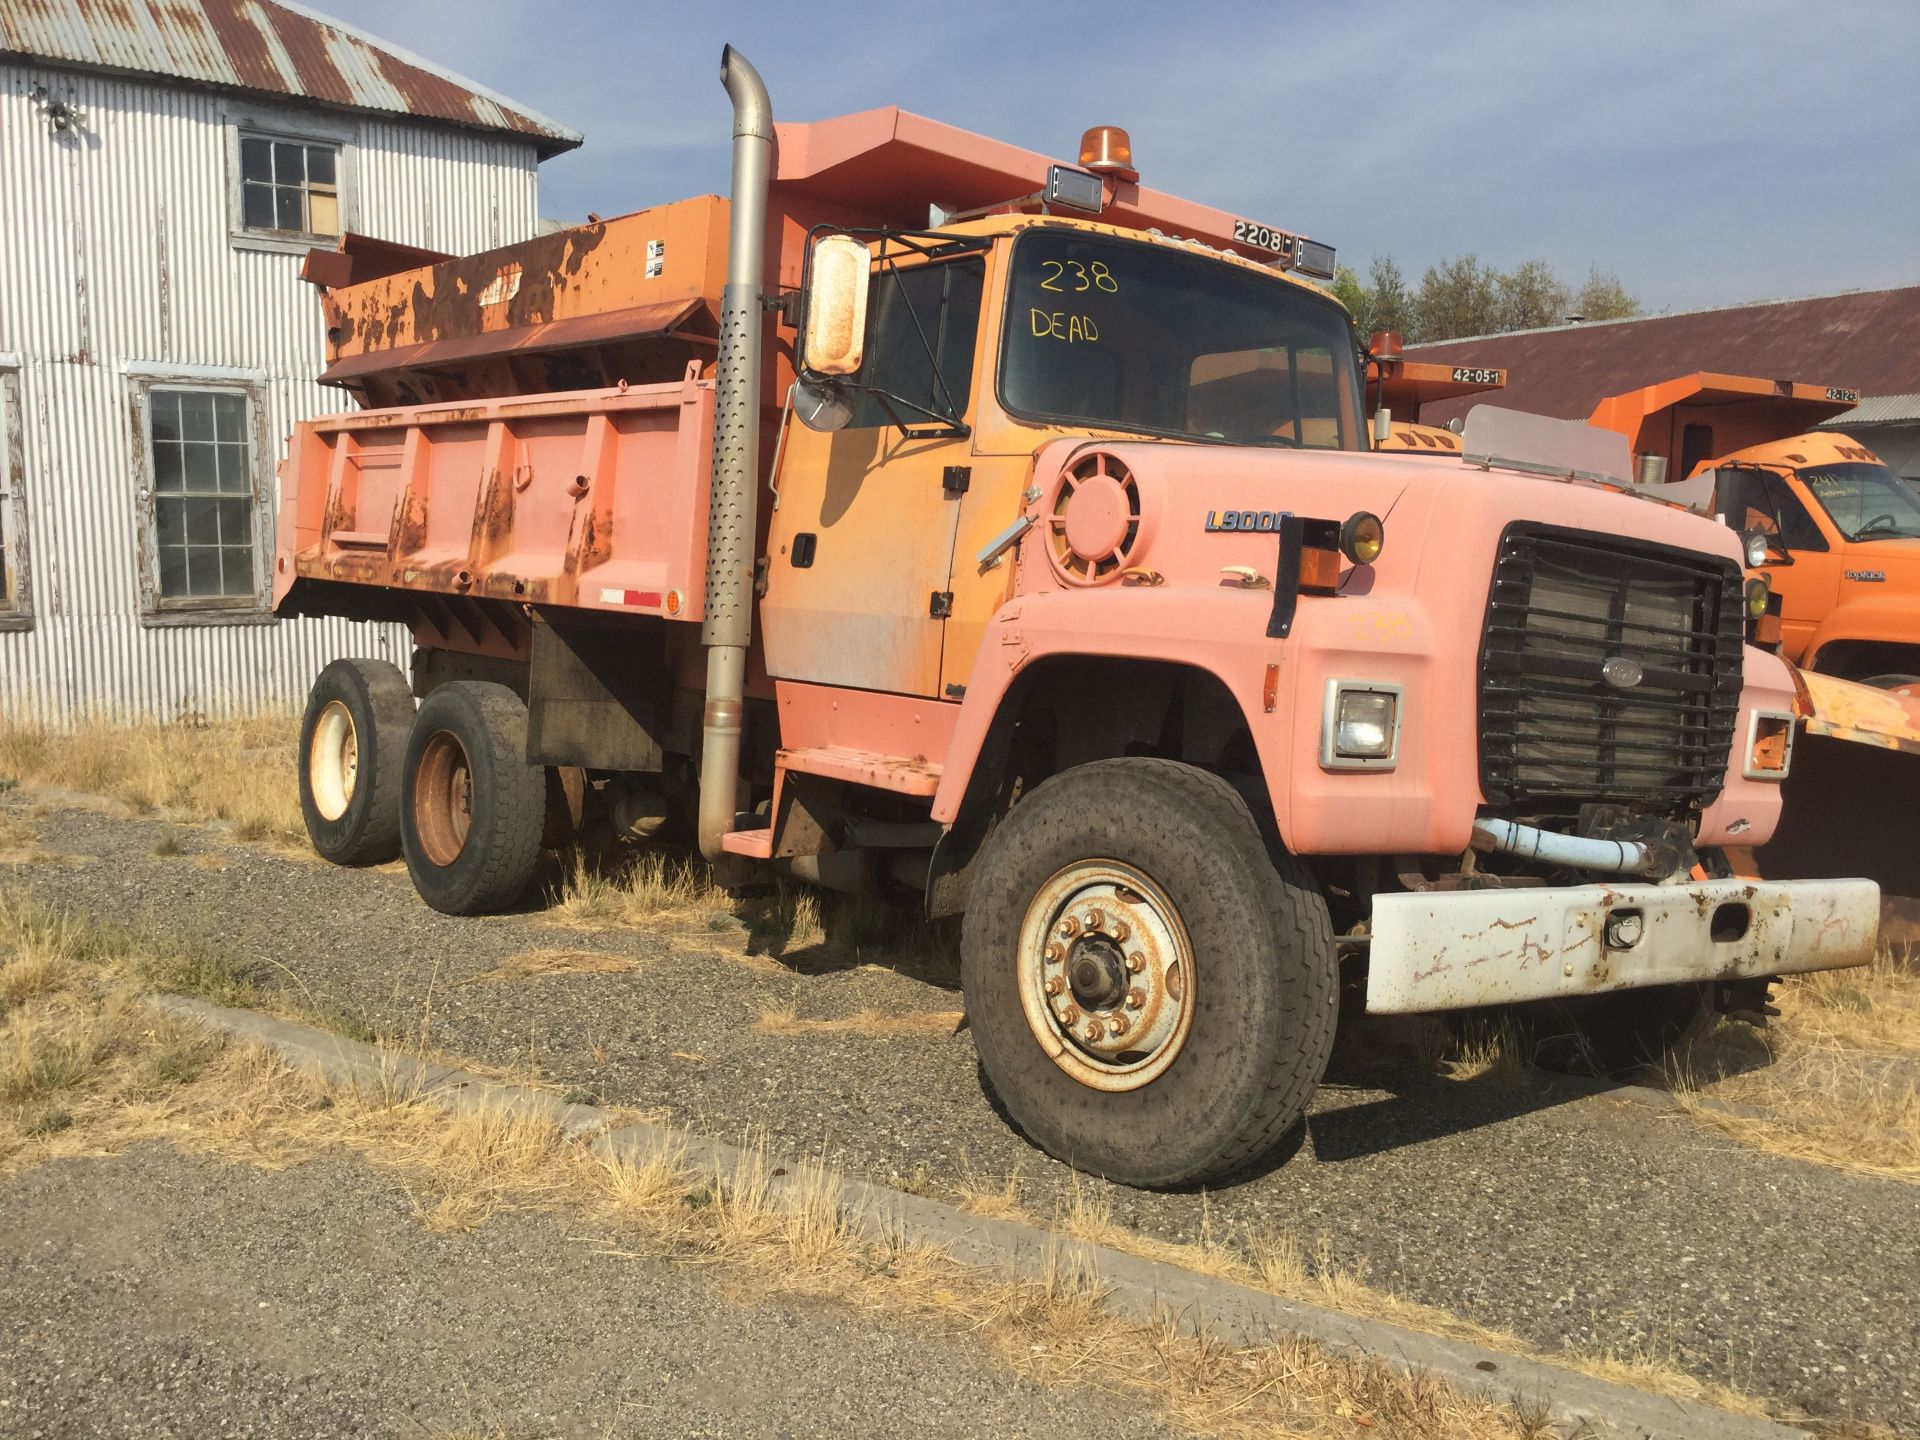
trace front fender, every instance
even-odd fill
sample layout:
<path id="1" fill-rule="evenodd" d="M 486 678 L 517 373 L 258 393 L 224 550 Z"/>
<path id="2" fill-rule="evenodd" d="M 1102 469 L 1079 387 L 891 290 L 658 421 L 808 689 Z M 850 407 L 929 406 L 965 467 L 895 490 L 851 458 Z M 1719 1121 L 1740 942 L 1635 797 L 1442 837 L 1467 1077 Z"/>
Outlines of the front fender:
<path id="1" fill-rule="evenodd" d="M 1881 644 L 1904 644 L 1920 647 L 1920 596 L 1885 590 L 1872 582 L 1847 582 L 1853 593 L 1846 595 L 1815 629 L 1803 662 L 1806 669 L 1816 669 L 1821 649 L 1837 643 L 1858 642 Z"/>
<path id="2" fill-rule="evenodd" d="M 947 755 L 931 816 L 953 823 L 994 719 L 1017 676 L 1040 659 L 1068 656 L 1160 661 L 1202 671 L 1216 677 L 1238 705 L 1253 738 L 1282 840 L 1294 854 L 1444 853 L 1465 849 L 1480 796 L 1472 764 L 1446 764 L 1446 755 L 1472 752 L 1471 675 L 1463 677 L 1468 708 L 1446 724 L 1432 695 L 1434 642 L 1426 615 L 1401 596 L 1302 597 L 1290 639 L 1267 638 L 1272 591 L 1222 587 L 1109 587 L 1021 596 L 1005 604 L 986 627 Z M 1321 713 L 1329 677 L 1396 682 L 1406 693 L 1399 764 L 1392 771 L 1326 771 L 1318 765 Z"/>

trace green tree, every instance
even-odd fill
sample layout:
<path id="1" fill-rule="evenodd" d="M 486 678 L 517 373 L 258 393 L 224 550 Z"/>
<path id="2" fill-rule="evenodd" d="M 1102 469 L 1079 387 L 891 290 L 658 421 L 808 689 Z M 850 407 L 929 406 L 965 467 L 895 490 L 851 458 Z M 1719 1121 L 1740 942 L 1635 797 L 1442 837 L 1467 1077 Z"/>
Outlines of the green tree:
<path id="1" fill-rule="evenodd" d="M 1512 270 L 1499 275 L 1494 282 L 1498 298 L 1498 329 L 1504 331 L 1535 328 L 1560 323 L 1569 314 L 1570 292 L 1545 260 L 1535 259 L 1524 262 Z"/>
<path id="2" fill-rule="evenodd" d="M 1380 330 L 1399 332 L 1408 342 L 1416 338 L 1411 332 L 1414 320 L 1413 301 L 1401 272 L 1390 255 L 1375 255 L 1370 262 L 1368 293 L 1370 297 L 1369 324 L 1368 332 Z"/>
<path id="3" fill-rule="evenodd" d="M 1492 333 L 1501 329 L 1501 305 L 1496 272 L 1482 265 L 1473 253 L 1446 259 L 1426 269 L 1412 303 L 1414 322 L 1410 339 L 1427 342 Z"/>
<path id="4" fill-rule="evenodd" d="M 1602 271 L 1596 263 L 1590 269 L 1588 277 L 1571 301 L 1571 313 L 1590 321 L 1630 318 L 1641 314 L 1638 299 L 1626 291 L 1617 276 L 1612 271 Z"/>
<path id="5" fill-rule="evenodd" d="M 1371 293 L 1351 267 L 1339 264 L 1330 291 L 1349 312 L 1363 337 L 1369 332 L 1368 319 L 1372 304 Z"/>

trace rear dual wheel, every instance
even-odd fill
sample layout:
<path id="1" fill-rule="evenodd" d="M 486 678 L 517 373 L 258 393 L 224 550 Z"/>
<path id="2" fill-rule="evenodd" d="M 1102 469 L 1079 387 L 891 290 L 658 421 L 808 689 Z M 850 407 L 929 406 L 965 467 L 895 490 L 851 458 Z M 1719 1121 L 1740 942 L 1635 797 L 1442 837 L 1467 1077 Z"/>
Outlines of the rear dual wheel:
<path id="1" fill-rule="evenodd" d="M 1301 1117 L 1326 1067 L 1334 1035 L 1337 990 L 1332 931 L 1324 902 L 1306 869 L 1290 856 L 1273 857 L 1243 799 L 1220 777 L 1172 761 L 1128 758 L 1077 766 L 1040 784 L 1000 825 L 981 858 L 963 929 L 963 978 L 968 1014 L 984 1075 L 1010 1117 L 1037 1146 L 1083 1170 L 1138 1187 L 1186 1186 L 1229 1176 L 1258 1162 Z"/>
<path id="2" fill-rule="evenodd" d="M 323 858 L 342 866 L 386 863 L 400 853 L 400 796 L 408 738 L 416 710 L 411 690 L 399 669 L 385 661 L 342 658 L 325 667 L 311 688 L 301 727 L 299 747 L 299 792 L 303 819 L 313 847 Z"/>
<path id="3" fill-rule="evenodd" d="M 483 682 L 451 682 L 432 689 L 420 708 L 407 749 L 406 778 L 400 808 L 400 835 L 409 873 L 419 895 L 437 911 L 457 915 L 492 913 L 511 907 L 524 893 L 539 860 L 548 804 L 545 768 L 526 763 L 527 711 L 519 697 L 505 686 Z"/>

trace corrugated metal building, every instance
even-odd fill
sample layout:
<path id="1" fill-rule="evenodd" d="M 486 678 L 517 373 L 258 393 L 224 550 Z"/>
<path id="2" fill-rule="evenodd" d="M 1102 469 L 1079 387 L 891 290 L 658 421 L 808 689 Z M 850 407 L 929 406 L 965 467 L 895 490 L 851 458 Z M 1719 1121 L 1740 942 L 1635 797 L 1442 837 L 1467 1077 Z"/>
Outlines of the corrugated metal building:
<path id="1" fill-rule="evenodd" d="M 294 421 L 341 408 L 346 397 L 316 384 L 324 350 L 319 304 L 299 276 L 301 255 L 347 231 L 458 254 L 535 234 L 538 161 L 581 143 L 576 132 L 353 29 L 277 0 L 0 0 L 0 719 L 65 723 L 93 715 L 120 720 L 207 717 L 301 704 L 312 675 L 334 655 L 386 653 L 405 665 L 405 632 L 332 620 L 276 621 L 267 611 L 275 469 Z"/>

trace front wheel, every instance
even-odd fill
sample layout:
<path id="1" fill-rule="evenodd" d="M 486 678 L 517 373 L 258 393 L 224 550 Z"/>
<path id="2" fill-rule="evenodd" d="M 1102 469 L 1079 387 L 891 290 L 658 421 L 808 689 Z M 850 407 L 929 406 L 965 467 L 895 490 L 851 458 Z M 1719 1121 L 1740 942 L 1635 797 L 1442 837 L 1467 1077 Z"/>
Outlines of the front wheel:
<path id="1" fill-rule="evenodd" d="M 401 837 L 409 874 L 419 895 L 436 910 L 455 915 L 493 913 L 511 906 L 523 894 L 539 859 L 546 814 L 546 777 L 542 768 L 526 762 L 527 712 L 519 697 L 502 685 L 483 682 L 450 682 L 433 689 L 421 705 L 409 742 L 401 816 Z"/>
<path id="2" fill-rule="evenodd" d="M 1129 758 L 1085 764 L 1049 779 L 1018 805 L 988 842 L 964 920 L 962 968 L 968 1015 L 985 1077 L 1013 1121 L 1041 1148 L 1083 1170 L 1144 1188 L 1185 1185 L 1227 1177 L 1259 1161 L 1301 1117 L 1327 1065 L 1333 1040 L 1337 990 L 1332 931 L 1324 901 L 1298 861 L 1272 858 L 1241 795 L 1217 776 L 1171 761 Z"/>

